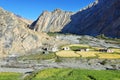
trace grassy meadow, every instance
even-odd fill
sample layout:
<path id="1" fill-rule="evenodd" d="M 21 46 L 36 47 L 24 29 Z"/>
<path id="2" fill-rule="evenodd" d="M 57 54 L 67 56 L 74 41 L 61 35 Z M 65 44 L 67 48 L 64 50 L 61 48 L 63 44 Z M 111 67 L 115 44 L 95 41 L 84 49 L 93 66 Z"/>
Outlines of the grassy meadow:
<path id="1" fill-rule="evenodd" d="M 0 72 L 0 80 L 20 80 L 21 76 L 21 74 L 19 73 L 5 72 Z"/>
<path id="2" fill-rule="evenodd" d="M 56 57 L 55 53 L 46 54 L 38 53 L 36 54 L 32 54 L 19 57 L 20 60 L 43 60 L 52 59 Z"/>
<path id="3" fill-rule="evenodd" d="M 120 71 L 114 71 L 110 70 L 112 71 L 106 70 L 108 71 L 102 70 L 88 70 L 74 69 L 47 69 L 40 71 L 37 73 L 33 75 L 33 73 L 31 77 L 31 75 L 26 77 L 25 80 L 120 80 Z"/>

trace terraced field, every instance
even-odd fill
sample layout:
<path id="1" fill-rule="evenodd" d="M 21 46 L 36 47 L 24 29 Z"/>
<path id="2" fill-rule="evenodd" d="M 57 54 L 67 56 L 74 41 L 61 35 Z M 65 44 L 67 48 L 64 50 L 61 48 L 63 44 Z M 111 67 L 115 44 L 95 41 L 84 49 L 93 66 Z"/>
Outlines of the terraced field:
<path id="1" fill-rule="evenodd" d="M 21 80 L 21 74 L 19 73 L 6 72 L 0 72 L 0 80 Z"/>
<path id="2" fill-rule="evenodd" d="M 31 78 L 31 75 L 26 77 L 26 79 L 24 80 L 120 80 L 120 71 L 111 71 L 107 70 L 109 71 L 99 70 L 88 70 L 74 69 L 45 69 L 47 70 L 43 70 L 39 72 L 38 73 L 33 75 L 32 73 L 33 76 Z"/>
<path id="3" fill-rule="evenodd" d="M 56 53 L 57 56 L 62 57 L 80 57 L 80 55 L 75 53 L 74 51 L 60 51 Z"/>
<path id="4" fill-rule="evenodd" d="M 98 58 L 107 59 L 120 59 L 120 55 L 118 54 L 113 54 L 103 53 L 101 54 L 96 54 L 100 57 Z"/>
<path id="5" fill-rule="evenodd" d="M 115 52 L 112 53 L 102 52 L 97 51 L 102 48 L 96 47 L 91 47 L 87 45 L 82 45 L 84 44 L 80 45 L 82 44 L 73 44 L 71 45 L 67 45 L 67 47 L 73 48 L 71 50 L 67 51 L 58 51 L 56 54 L 57 56 L 62 57 L 85 57 L 83 58 L 91 57 L 100 58 L 104 59 L 102 58 L 107 59 L 120 59 L 120 49 L 114 49 L 116 48 L 111 49 Z M 75 49 L 79 49 L 80 48 L 87 48 L 90 50 L 88 51 L 74 51 Z"/>
<path id="6" fill-rule="evenodd" d="M 85 52 L 81 52 L 80 51 L 76 52 L 78 54 L 82 57 L 97 57 L 97 55 L 95 55 L 99 53 L 100 52 L 93 51 Z"/>

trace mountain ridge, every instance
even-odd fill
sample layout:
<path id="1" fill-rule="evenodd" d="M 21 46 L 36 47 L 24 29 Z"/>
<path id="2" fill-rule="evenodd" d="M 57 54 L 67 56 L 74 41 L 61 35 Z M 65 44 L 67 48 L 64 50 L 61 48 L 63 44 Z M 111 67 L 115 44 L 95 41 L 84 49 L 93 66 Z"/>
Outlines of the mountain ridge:
<path id="1" fill-rule="evenodd" d="M 70 22 L 70 16 L 74 13 L 72 12 L 63 11 L 59 9 L 55 9 L 55 10 L 51 12 L 45 11 L 38 17 L 36 21 L 33 22 L 30 26 L 30 28 L 36 31 L 41 32 L 57 32 L 61 31 L 62 28 L 69 22 Z"/>
<path id="2" fill-rule="evenodd" d="M 41 16 L 34 22 L 33 23 L 30 27 L 36 31 L 41 32 L 56 32 L 69 33 L 81 35 L 86 35 L 95 36 L 103 34 L 108 37 L 115 37 L 120 38 L 120 27 L 119 20 L 120 14 L 119 16 L 120 7 L 119 5 L 120 1 L 118 0 L 109 0 L 111 1 L 105 0 L 96 0 L 96 1 L 87 6 L 79 11 L 75 13 L 72 13 L 65 11 L 66 12 L 58 10 L 58 12 L 54 14 L 53 15 L 54 11 L 52 12 L 48 12 L 48 10 L 45 14 L 44 11 Z M 52 22 L 51 17 L 52 16 L 53 18 L 55 14 L 57 18 L 54 18 Z M 63 25 L 62 23 L 65 19 L 65 23 Z M 62 18 L 58 17 L 61 16 L 62 16 Z M 66 16 L 68 17 L 63 17 Z M 64 13 L 61 13 L 62 12 Z M 67 13 L 69 14 L 66 14 Z"/>
<path id="3" fill-rule="evenodd" d="M 88 8 L 87 10 L 80 12 L 77 13 L 72 16 L 72 19 L 70 23 L 65 27 L 64 27 L 62 32 L 74 33 L 76 34 L 85 35 L 89 35 L 96 36 L 102 34 L 103 34 L 109 37 L 120 37 L 120 29 L 119 31 L 120 26 L 119 22 L 120 14 L 119 15 L 120 8 L 120 4 L 119 6 L 120 0 L 110 0 L 112 1 L 104 0 L 98 0 L 98 3 L 95 5 L 91 7 L 93 8 Z M 72 29 L 69 28 L 75 28 L 73 29 L 77 31 L 73 32 Z M 71 26 L 72 25 L 74 26 Z"/>

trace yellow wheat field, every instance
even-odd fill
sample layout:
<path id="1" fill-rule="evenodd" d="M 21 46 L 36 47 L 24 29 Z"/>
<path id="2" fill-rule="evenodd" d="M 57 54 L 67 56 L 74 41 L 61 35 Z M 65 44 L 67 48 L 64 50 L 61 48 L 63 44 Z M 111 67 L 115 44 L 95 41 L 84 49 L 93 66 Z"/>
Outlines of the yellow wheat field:
<path id="1" fill-rule="evenodd" d="M 77 51 L 79 52 L 75 52 L 80 55 L 82 56 L 80 57 L 96 57 L 96 53 L 97 54 L 99 53 L 94 51 L 83 52 Z"/>
<path id="2" fill-rule="evenodd" d="M 100 57 L 98 58 L 107 59 L 120 59 L 120 55 L 118 54 L 110 54 L 106 53 L 102 53 L 100 54 L 96 54 Z"/>
<path id="3" fill-rule="evenodd" d="M 115 52 L 120 53 L 120 49 L 111 49 Z"/>
<path id="4" fill-rule="evenodd" d="M 56 53 L 57 56 L 62 57 L 80 57 L 80 55 L 75 53 L 74 51 L 60 51 Z"/>

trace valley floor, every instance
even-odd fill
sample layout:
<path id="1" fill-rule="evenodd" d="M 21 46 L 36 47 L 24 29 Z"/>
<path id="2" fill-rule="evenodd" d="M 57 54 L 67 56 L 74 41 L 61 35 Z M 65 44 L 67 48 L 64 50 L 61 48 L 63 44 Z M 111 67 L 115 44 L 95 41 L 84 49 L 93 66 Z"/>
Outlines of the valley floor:
<path id="1" fill-rule="evenodd" d="M 83 39 L 83 37 L 69 36 L 65 37 L 63 36 L 59 36 L 59 39 L 68 40 L 72 43 L 69 45 L 62 46 L 61 48 L 64 47 L 68 47 L 72 49 L 68 50 L 60 50 L 55 53 L 44 54 L 38 53 L 31 54 L 18 57 L 19 58 L 7 58 L 3 60 L 1 58 L 0 63 L 0 74 L 1 74 L 20 73 L 21 76 L 17 76 L 19 77 L 16 79 L 15 80 L 23 79 L 24 76 L 25 80 L 120 80 L 120 71 L 119 73 L 120 67 L 120 45 L 115 44 L 109 44 L 104 41 L 105 40 L 100 40 L 86 36 L 85 38 L 84 36 L 85 41 L 81 39 Z M 104 48 L 109 48 L 109 47 L 115 52 L 110 53 L 104 52 L 99 52 L 99 49 Z M 75 51 L 73 50 L 80 49 L 82 48 L 83 49 L 85 48 L 90 50 L 88 51 Z M 0 78 L 0 80 L 14 80 L 8 77 L 8 78 L 9 79 L 5 78 L 6 79 Z M 79 43 L 84 43 L 87 45 L 81 44 Z M 111 48 L 111 46 L 114 46 L 114 48 Z M 4 75 L 0 75 L 0 77 L 2 76 L 6 76 Z M 95 46 L 97 47 L 92 47 Z M 15 74 L 11 74 L 13 75 Z M 111 77 L 112 76 L 114 77 Z"/>

